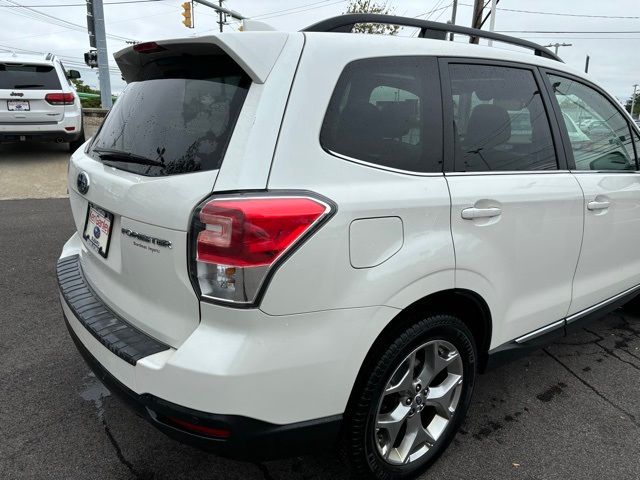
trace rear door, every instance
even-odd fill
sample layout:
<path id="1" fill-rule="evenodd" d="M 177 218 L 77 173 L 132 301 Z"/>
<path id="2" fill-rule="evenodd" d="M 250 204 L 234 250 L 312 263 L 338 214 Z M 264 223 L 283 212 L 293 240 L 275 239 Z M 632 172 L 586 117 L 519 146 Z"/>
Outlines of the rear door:
<path id="1" fill-rule="evenodd" d="M 554 94 L 555 108 L 562 114 L 564 121 L 579 125 L 580 135 L 572 134 L 570 125 L 563 125 L 562 129 L 566 139 L 570 167 L 584 192 L 583 214 L 585 219 L 582 250 L 573 285 L 573 298 L 568 315 L 573 315 L 640 284 L 640 256 L 636 255 L 634 246 L 640 243 L 640 179 L 629 120 L 616 103 L 598 88 L 580 79 L 565 74 L 548 71 L 546 75 L 550 91 Z"/>
<path id="2" fill-rule="evenodd" d="M 544 90 L 537 70 L 518 64 L 452 59 L 441 63 L 446 124 L 450 127 L 446 140 L 448 156 L 454 160 L 445 167 L 452 202 L 451 221 L 456 258 L 456 287 L 473 290 L 481 294 L 489 304 L 494 322 L 492 347 L 530 334 L 556 330 L 561 334 L 571 297 L 571 282 L 577 264 L 582 233 L 582 192 L 575 178 L 567 171 L 563 152 L 558 147 L 558 126 L 546 106 L 549 100 Z"/>
<path id="3" fill-rule="evenodd" d="M 60 79 L 54 66 L 49 64 L 35 64 L 0 62 L 0 125 L 25 124 L 38 124 L 57 123 L 63 119 L 65 106 L 61 105 L 52 105 L 45 100 L 46 93 L 59 93 L 62 89 Z"/>

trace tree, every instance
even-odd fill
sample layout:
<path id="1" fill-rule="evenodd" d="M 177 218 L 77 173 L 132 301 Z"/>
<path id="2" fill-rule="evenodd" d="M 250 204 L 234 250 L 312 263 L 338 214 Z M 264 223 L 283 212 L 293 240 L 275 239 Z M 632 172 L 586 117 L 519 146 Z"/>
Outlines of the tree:
<path id="1" fill-rule="evenodd" d="M 82 79 L 71 79 L 71 81 L 74 85 L 77 91 L 77 92 L 86 93 L 98 94 L 101 93 L 97 90 L 92 89 L 90 86 L 86 85 Z"/>
<path id="2" fill-rule="evenodd" d="M 382 4 L 371 0 L 350 0 L 346 13 L 363 13 L 386 14 L 394 13 L 388 5 L 387 3 Z M 378 34 L 384 34 L 395 35 L 399 30 L 399 26 L 395 25 L 381 24 L 375 24 L 365 23 L 363 24 L 356 24 L 354 27 L 353 32 L 357 33 Z"/>
<path id="3" fill-rule="evenodd" d="M 89 86 L 84 83 L 82 79 L 71 79 L 71 81 L 74 85 L 78 93 L 86 93 L 99 95 L 101 91 L 93 89 Z M 96 98 L 81 98 L 81 104 L 83 108 L 100 108 L 101 104 L 100 97 Z"/>
<path id="4" fill-rule="evenodd" d="M 635 95 L 637 96 L 636 97 L 634 107 L 634 111 L 632 112 L 631 113 L 634 118 L 637 118 L 640 113 L 640 92 Z M 631 107 L 633 96 L 632 94 L 629 99 L 626 101 L 625 106 L 626 110 L 629 112 L 631 111 Z"/>

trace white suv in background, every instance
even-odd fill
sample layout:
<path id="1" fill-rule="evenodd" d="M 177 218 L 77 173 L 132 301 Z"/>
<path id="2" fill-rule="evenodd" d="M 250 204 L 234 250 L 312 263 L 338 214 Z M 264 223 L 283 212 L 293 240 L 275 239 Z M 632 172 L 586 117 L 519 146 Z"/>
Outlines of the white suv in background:
<path id="1" fill-rule="evenodd" d="M 72 156 L 69 172 L 70 203 L 77 231 L 64 246 L 57 268 L 62 307 L 71 337 L 97 376 L 155 426 L 175 439 L 226 455 L 249 458 L 289 455 L 339 444 L 356 476 L 380 479 L 412 478 L 427 468 L 451 441 L 469 408 L 476 375 L 489 365 L 528 351 L 633 298 L 640 284 L 640 257 L 619 246 L 640 243 L 640 175 L 638 171 L 639 132 L 627 114 L 600 86 L 541 46 L 522 40 L 455 26 L 393 16 L 347 15 L 326 20 L 301 32 L 250 31 L 139 44 L 116 53 L 116 60 L 128 84 L 93 140 Z M 421 28 L 420 38 L 349 34 L 354 23 L 382 22 Z M 536 55 L 441 40 L 448 31 L 486 37 L 534 50 Z M 605 122 L 592 139 L 571 131 L 586 117 Z"/>
<path id="2" fill-rule="evenodd" d="M 66 71 L 61 62 L 51 53 L 42 56 L 9 54 L 0 54 L 0 142 L 16 142 L 49 141 L 60 143 L 68 142 L 71 153 L 85 142 L 82 122 L 82 113 L 80 101 L 70 79 L 81 77 L 77 70 Z"/>

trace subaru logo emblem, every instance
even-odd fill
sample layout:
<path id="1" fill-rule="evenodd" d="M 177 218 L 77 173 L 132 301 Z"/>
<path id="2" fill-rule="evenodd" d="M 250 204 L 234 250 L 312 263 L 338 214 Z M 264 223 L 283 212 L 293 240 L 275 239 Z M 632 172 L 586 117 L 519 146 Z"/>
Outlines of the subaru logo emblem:
<path id="1" fill-rule="evenodd" d="M 90 182 L 89 177 L 86 172 L 83 171 L 78 174 L 77 178 L 77 182 L 76 182 L 79 193 L 83 194 L 83 195 L 87 193 L 89 189 L 90 185 Z"/>

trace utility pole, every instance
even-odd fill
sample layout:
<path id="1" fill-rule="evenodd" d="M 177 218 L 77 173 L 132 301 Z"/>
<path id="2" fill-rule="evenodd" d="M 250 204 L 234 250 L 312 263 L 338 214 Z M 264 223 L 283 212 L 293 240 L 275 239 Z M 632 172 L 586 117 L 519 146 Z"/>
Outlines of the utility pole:
<path id="1" fill-rule="evenodd" d="M 474 4 L 472 22 L 472 28 L 481 29 L 482 23 L 482 15 L 484 8 L 484 0 L 474 0 Z M 470 43 L 477 44 L 479 43 L 479 37 L 470 37 Z"/>
<path id="2" fill-rule="evenodd" d="M 104 17 L 103 0 L 87 0 L 87 10 L 91 17 L 94 30 L 95 47 L 97 51 L 97 56 L 99 83 L 101 98 L 101 104 L 103 108 L 110 109 L 112 104 L 109 65 L 107 48 L 105 24 Z M 90 41 L 92 40 L 90 31 Z"/>
<path id="3" fill-rule="evenodd" d="M 633 119 L 633 114 L 635 105 L 636 95 L 636 89 L 637 91 L 638 84 L 634 84 L 634 89 L 633 93 L 631 106 L 631 110 L 630 114 Z"/>
<path id="4" fill-rule="evenodd" d="M 246 18 L 241 14 L 233 10 L 228 9 L 221 6 L 223 2 L 219 0 L 219 4 L 215 4 L 208 0 L 192 0 L 193 2 L 204 5 L 213 9 L 220 13 L 221 12 L 228 16 L 229 16 L 238 20 L 245 20 Z M 221 29 L 222 32 L 222 26 Z"/>
<path id="5" fill-rule="evenodd" d="M 489 0 L 485 4 L 484 0 L 474 0 L 474 10 L 472 20 L 472 28 L 478 29 L 482 29 L 483 26 L 490 17 L 492 17 L 492 23 L 491 29 L 493 32 L 493 28 L 495 20 L 495 12 L 498 4 L 500 0 Z M 490 1 L 492 2 L 492 7 L 490 13 L 483 17 L 484 9 L 489 2 Z M 479 37 L 471 36 L 470 39 L 470 43 L 475 44 L 479 44 Z M 489 45 L 493 44 L 490 40 Z"/>
<path id="6" fill-rule="evenodd" d="M 452 14 L 450 22 L 453 25 L 455 25 L 457 12 L 458 0 L 453 0 L 452 9 Z M 452 32 L 451 31 L 449 40 L 454 42 L 454 33 Z"/>
<path id="7" fill-rule="evenodd" d="M 496 10 L 497 0 L 492 0 L 491 6 L 490 19 L 490 25 L 489 29 L 492 33 L 495 29 L 495 24 Z M 488 47 L 493 45 L 493 40 L 489 39 L 488 43 Z"/>
<path id="8" fill-rule="evenodd" d="M 570 43 L 554 43 L 556 44 L 552 44 L 544 45 L 544 47 L 554 47 L 555 49 L 555 54 L 558 55 L 558 51 L 559 47 L 564 46 L 572 46 L 572 44 Z"/>
<path id="9" fill-rule="evenodd" d="M 223 27 L 225 23 L 226 14 L 221 10 L 219 10 L 218 12 L 219 18 L 219 22 L 218 20 L 220 32 L 223 32 Z M 219 0 L 218 3 L 220 9 L 222 9 L 224 0 Z"/>

